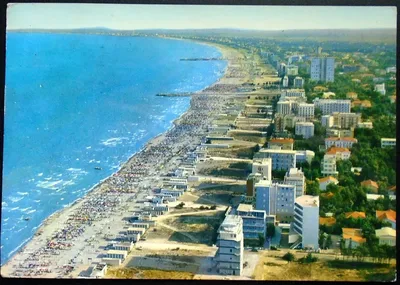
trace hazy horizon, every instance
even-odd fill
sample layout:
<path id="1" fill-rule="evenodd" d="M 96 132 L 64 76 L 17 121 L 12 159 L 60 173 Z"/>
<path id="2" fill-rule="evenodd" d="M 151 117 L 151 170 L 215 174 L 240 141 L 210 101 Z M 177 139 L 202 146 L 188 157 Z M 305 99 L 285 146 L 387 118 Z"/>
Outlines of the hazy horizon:
<path id="1" fill-rule="evenodd" d="M 9 4 L 7 10 L 7 30 L 28 29 L 87 29 L 100 28 L 116 30 L 190 30 L 233 29 L 259 31 L 301 30 L 331 30 L 346 29 L 350 30 L 369 29 L 396 29 L 397 23 L 397 7 L 361 6 L 242 6 L 199 5 L 121 4 L 77 4 L 55 3 L 19 3 L 17 4 Z"/>

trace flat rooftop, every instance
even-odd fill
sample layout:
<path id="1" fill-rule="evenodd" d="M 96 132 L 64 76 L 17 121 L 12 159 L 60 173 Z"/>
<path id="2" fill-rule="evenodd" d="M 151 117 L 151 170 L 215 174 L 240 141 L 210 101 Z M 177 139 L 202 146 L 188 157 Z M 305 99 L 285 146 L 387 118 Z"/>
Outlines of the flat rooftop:
<path id="1" fill-rule="evenodd" d="M 263 153 L 275 153 L 290 154 L 294 154 L 297 152 L 293 150 L 289 150 L 275 149 L 261 149 L 260 152 Z"/>
<path id="2" fill-rule="evenodd" d="M 319 196 L 304 195 L 297 198 L 296 198 L 295 202 L 300 205 L 304 207 L 319 207 Z"/>
<path id="3" fill-rule="evenodd" d="M 109 250 L 108 249 L 107 254 L 120 254 L 127 255 L 127 251 L 123 250 Z"/>
<path id="4" fill-rule="evenodd" d="M 251 211 L 253 210 L 253 206 L 250 204 L 239 204 L 238 208 L 236 209 L 239 211 Z"/>
<path id="5" fill-rule="evenodd" d="M 234 215 L 227 215 L 222 223 L 219 228 L 218 232 L 238 232 L 240 229 L 242 225 L 242 219 L 240 216 Z"/>

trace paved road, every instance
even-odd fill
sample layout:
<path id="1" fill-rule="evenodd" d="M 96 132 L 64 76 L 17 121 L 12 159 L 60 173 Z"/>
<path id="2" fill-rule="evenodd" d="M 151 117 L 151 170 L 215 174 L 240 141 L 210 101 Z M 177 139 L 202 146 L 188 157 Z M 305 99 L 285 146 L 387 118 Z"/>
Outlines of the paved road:
<path id="1" fill-rule="evenodd" d="M 248 159 L 231 158 L 223 157 L 215 157 L 213 156 L 211 157 L 206 160 L 222 161 L 230 161 L 245 162 L 252 163 L 252 160 Z"/>

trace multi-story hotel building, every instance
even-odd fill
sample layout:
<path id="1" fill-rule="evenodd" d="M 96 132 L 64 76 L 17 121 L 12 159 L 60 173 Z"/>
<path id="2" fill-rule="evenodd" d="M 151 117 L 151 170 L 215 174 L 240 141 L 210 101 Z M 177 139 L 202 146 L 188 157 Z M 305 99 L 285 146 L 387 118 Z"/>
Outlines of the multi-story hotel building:
<path id="1" fill-rule="evenodd" d="M 295 134 L 298 135 L 302 135 L 304 139 L 307 139 L 313 136 L 314 136 L 314 124 L 311 122 L 296 122 L 295 127 Z"/>
<path id="2" fill-rule="evenodd" d="M 314 104 L 315 108 L 319 108 L 322 112 L 323 115 L 329 115 L 335 112 L 346 113 L 350 113 L 351 109 L 351 100 L 346 100 L 336 99 L 338 100 L 332 99 L 323 99 L 318 98 L 314 99 Z"/>
<path id="3" fill-rule="evenodd" d="M 311 59 L 311 63 L 310 76 L 311 80 L 315 81 L 330 82 L 334 82 L 334 76 L 335 62 L 334 58 L 330 57 L 326 58 L 317 57 L 319 58 L 313 58 Z"/>
<path id="4" fill-rule="evenodd" d="M 305 248 L 306 247 L 315 249 L 319 248 L 318 240 L 319 232 L 319 197 L 317 196 L 304 195 L 296 198 L 294 206 L 294 216 L 293 229 L 301 236 L 302 242 L 302 247 Z"/>
<path id="5" fill-rule="evenodd" d="M 243 221 L 241 217 L 236 215 L 227 215 L 218 230 L 217 244 L 218 248 L 215 258 L 217 262 L 217 269 L 218 273 L 226 275 L 241 275 L 243 271 L 243 251 L 244 247 L 243 240 Z"/>
<path id="6" fill-rule="evenodd" d="M 244 239 L 259 239 L 260 235 L 265 238 L 266 232 L 266 211 L 262 210 L 255 210 L 252 205 L 246 204 L 239 204 L 237 211 L 238 216 L 242 217 L 243 223 L 243 231 Z"/>
<path id="7" fill-rule="evenodd" d="M 361 123 L 361 114 L 351 113 L 344 113 L 334 112 L 333 114 L 332 112 L 333 120 L 333 127 L 335 127 L 345 129 L 355 128 L 360 121 Z"/>
<path id="8" fill-rule="evenodd" d="M 259 158 L 271 158 L 272 160 L 272 170 L 289 170 L 290 168 L 294 168 L 296 165 L 296 152 L 293 150 L 268 149 L 262 149 L 257 153 L 255 154 L 254 158 L 258 159 Z"/>
<path id="9" fill-rule="evenodd" d="M 305 178 L 304 174 L 301 169 L 293 168 L 291 168 L 285 175 L 284 180 L 284 184 L 293 185 L 295 186 L 295 196 L 296 198 L 300 196 L 304 195 L 306 187 Z"/>
<path id="10" fill-rule="evenodd" d="M 297 116 L 302 117 L 306 117 L 304 118 L 310 119 L 314 118 L 314 104 L 303 103 L 299 103 L 298 105 L 297 112 Z"/>

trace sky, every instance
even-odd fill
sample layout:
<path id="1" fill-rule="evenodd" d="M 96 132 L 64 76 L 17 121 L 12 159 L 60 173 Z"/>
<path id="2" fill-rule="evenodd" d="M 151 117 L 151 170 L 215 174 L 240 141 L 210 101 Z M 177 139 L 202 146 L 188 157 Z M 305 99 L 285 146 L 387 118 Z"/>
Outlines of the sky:
<path id="1" fill-rule="evenodd" d="M 65 29 L 99 27 L 127 30 L 144 29 L 198 29 L 221 28 L 233 28 L 263 30 L 321 29 L 351 29 L 374 28 L 396 28 L 397 16 L 396 7 L 382 7 L 372 6 L 368 7 L 300 6 L 253 6 L 167 5 L 75 4 L 19 3 L 17 4 L 9 4 L 7 11 L 7 29 Z"/>

